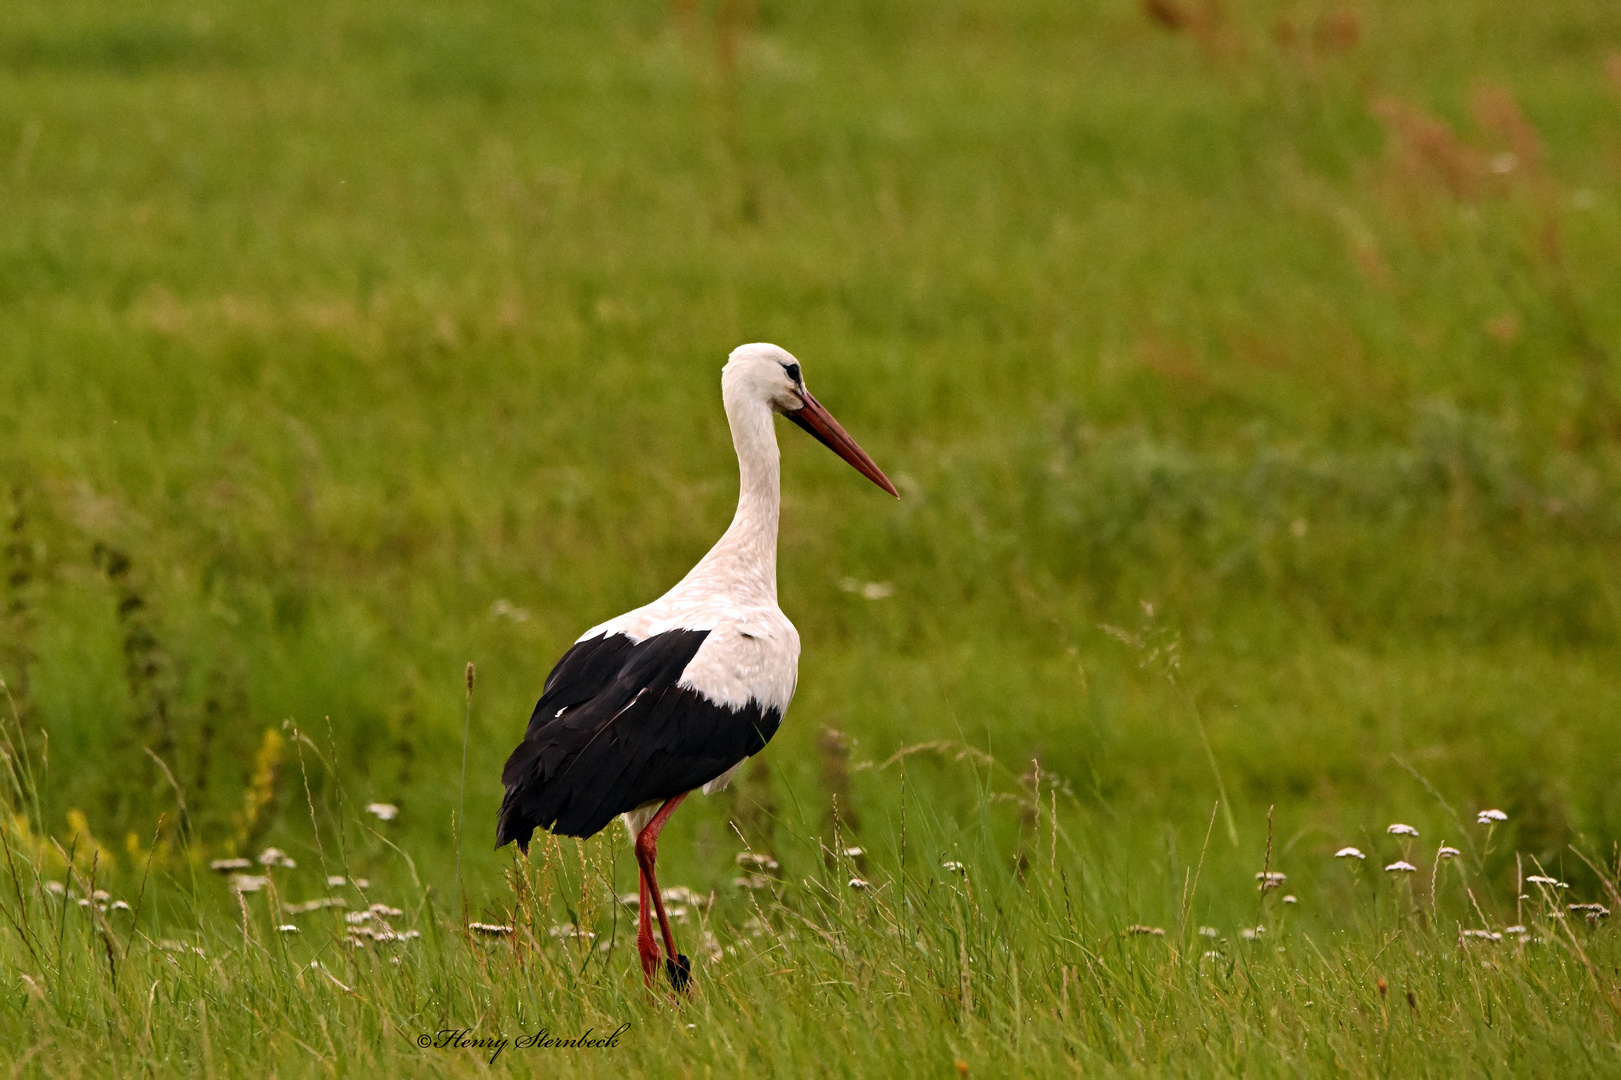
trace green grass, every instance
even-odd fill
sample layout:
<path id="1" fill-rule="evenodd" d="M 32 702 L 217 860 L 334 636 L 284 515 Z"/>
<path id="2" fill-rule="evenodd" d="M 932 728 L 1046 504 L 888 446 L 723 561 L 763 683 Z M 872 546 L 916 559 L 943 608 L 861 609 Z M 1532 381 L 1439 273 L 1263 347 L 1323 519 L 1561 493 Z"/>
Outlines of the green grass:
<path id="1" fill-rule="evenodd" d="M 1540 868 L 1571 885 L 1566 902 L 1612 902 L 1621 823 L 1621 341 L 1621 13 L 1610 4 L 1176 4 L 1187 25 L 1170 31 L 1135 2 L 544 5 L 77 3 L 0 10 L 0 648 L 16 787 L 0 901 L 0 1046 L 37 1076 L 150 1072 L 475 1072 L 475 1056 L 414 1047 L 420 1030 L 633 1025 L 613 1054 L 572 1059 L 580 1072 L 721 1073 L 1050 1072 L 1616 1073 L 1617 947 L 1609 925 L 1561 924 L 1519 878 Z M 539 853 L 516 894 L 512 852 L 489 852 L 500 772 L 550 664 L 582 629 L 666 589 L 725 527 L 736 486 L 716 377 L 728 349 L 772 339 L 904 492 L 893 504 L 786 424 L 781 602 L 805 641 L 798 695 L 779 736 L 733 792 L 683 806 L 662 845 L 665 880 L 717 896 L 697 917 L 731 953 L 699 967 L 700 994 L 679 1010 L 644 995 L 620 909 L 612 952 L 571 952 L 544 931 L 570 921 L 613 935 L 612 893 L 635 885 L 619 833 Z M 326 873 L 363 877 L 422 939 L 352 950 L 330 912 L 284 938 L 275 904 L 320 897 Z M 297 859 L 242 910 L 206 863 L 271 845 Z M 784 883 L 763 895 L 731 887 L 744 841 L 783 862 Z M 141 911 L 96 917 L 45 889 L 102 886 Z M 535 940 L 467 943 L 464 922 L 516 920 Z M 1531 941 L 1460 945 L 1458 929 L 1520 924 Z M 465 796 L 459 789 L 467 661 L 475 662 Z M 1300 902 L 1257 897 L 1254 875 L 1270 865 Z M 863 867 L 826 866 L 821 847 L 865 847 Z M 508 1049 L 496 1066 L 540 1072 L 556 1062 Z M 1409 883 L 1377 869 L 1404 854 L 1422 867 Z M 1438 842 L 1465 854 L 1430 884 Z M 1421 831 L 1406 849 L 1382 830 L 1395 820 Z M 374 800 L 402 808 L 386 825 L 360 810 Z M 1475 812 L 1507 811 L 1488 841 Z"/>

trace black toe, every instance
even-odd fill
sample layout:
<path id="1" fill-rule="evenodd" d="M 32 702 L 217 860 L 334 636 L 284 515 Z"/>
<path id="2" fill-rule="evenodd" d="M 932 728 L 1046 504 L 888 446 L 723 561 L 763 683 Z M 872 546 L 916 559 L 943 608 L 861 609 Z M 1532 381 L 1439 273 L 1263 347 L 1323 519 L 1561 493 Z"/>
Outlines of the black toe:
<path id="1" fill-rule="evenodd" d="M 666 968 L 671 985 L 676 992 L 684 992 L 688 989 L 691 979 L 691 968 L 689 958 L 683 954 L 678 954 L 674 959 L 666 958 Z"/>

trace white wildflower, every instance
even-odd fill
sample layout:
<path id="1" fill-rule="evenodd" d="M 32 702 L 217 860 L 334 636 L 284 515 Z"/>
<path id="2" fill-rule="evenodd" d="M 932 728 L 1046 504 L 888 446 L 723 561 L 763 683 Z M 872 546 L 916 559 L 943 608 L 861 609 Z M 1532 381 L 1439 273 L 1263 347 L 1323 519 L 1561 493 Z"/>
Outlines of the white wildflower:
<path id="1" fill-rule="evenodd" d="M 512 604 L 508 599 L 497 599 L 492 603 L 489 613 L 490 618 L 494 619 L 505 617 L 516 623 L 528 622 L 532 617 L 532 613 L 526 609 Z"/>
<path id="2" fill-rule="evenodd" d="M 368 909 L 369 912 L 380 917 L 385 918 L 398 917 L 403 915 L 402 909 L 397 908 L 381 903 L 373 903 Z"/>
<path id="3" fill-rule="evenodd" d="M 549 927 L 548 933 L 550 937 L 564 940 L 583 939 L 587 941 L 593 940 L 597 935 L 593 932 L 579 929 L 572 922 Z"/>
<path id="4" fill-rule="evenodd" d="M 281 924 L 276 927 L 277 931 L 286 934 L 294 934 L 302 932 L 297 925 L 288 923 L 289 924 Z"/>
<path id="5" fill-rule="evenodd" d="M 306 913 L 329 908 L 340 908 L 347 907 L 347 900 L 341 897 L 323 897 L 300 903 L 284 905 L 284 910 L 289 913 L 296 914 Z"/>
<path id="6" fill-rule="evenodd" d="M 1340 849 L 1336 852 L 1334 857 L 1339 858 L 1354 858 L 1360 860 L 1365 859 L 1366 856 L 1357 847 L 1348 846 Z"/>
<path id="7" fill-rule="evenodd" d="M 1259 890 L 1263 891 L 1279 887 L 1286 879 L 1286 875 L 1279 872 L 1259 872 L 1254 876 L 1259 883 Z"/>
<path id="8" fill-rule="evenodd" d="M 1254 940 L 1265 935 L 1267 929 L 1263 926 L 1258 926 L 1253 928 L 1245 927 L 1240 932 L 1242 937 L 1246 940 Z"/>
<path id="9" fill-rule="evenodd" d="M 1219 930 L 1211 926 L 1199 926 L 1197 932 L 1199 936 L 1211 938 L 1215 938 L 1219 936 Z"/>
<path id="10" fill-rule="evenodd" d="M 472 922 L 468 924 L 470 930 L 476 933 L 493 936 L 507 935 L 513 933 L 514 927 L 510 925 L 494 924 L 479 922 Z"/>
<path id="11" fill-rule="evenodd" d="M 890 582 L 868 582 L 864 583 L 853 577 L 846 577 L 841 580 L 840 586 L 843 591 L 857 593 L 870 601 L 885 599 L 893 595 L 894 587 Z"/>
<path id="12" fill-rule="evenodd" d="M 1568 884 L 1551 877 L 1540 875 L 1530 875 L 1525 878 L 1526 883 L 1540 884 L 1556 888 L 1569 888 Z"/>
<path id="13" fill-rule="evenodd" d="M 347 879 L 341 875 L 329 875 L 326 879 L 326 885 L 330 888 L 342 887 L 347 883 Z"/>
<path id="14" fill-rule="evenodd" d="M 1419 835 L 1418 830 L 1412 826 L 1400 823 L 1395 823 L 1387 826 L 1387 834 L 1416 837 Z"/>
<path id="15" fill-rule="evenodd" d="M 1502 940 L 1502 934 L 1482 929 L 1464 929 L 1460 932 L 1462 937 L 1497 942 Z"/>
<path id="16" fill-rule="evenodd" d="M 1386 872 L 1392 872 L 1411 873 L 1416 872 L 1417 867 L 1403 860 L 1399 860 L 1384 867 Z"/>
<path id="17" fill-rule="evenodd" d="M 1489 825 L 1496 822 L 1501 822 L 1507 819 L 1507 814 L 1499 809 L 1488 809 L 1480 811 L 1477 815 L 1477 823 L 1484 825 Z"/>
<path id="18" fill-rule="evenodd" d="M 685 886 L 672 886 L 661 891 L 661 897 L 664 903 L 671 904 L 701 906 L 707 906 L 711 899 L 710 895 L 700 894 Z"/>
<path id="19" fill-rule="evenodd" d="M 368 910 L 349 913 L 344 916 L 345 922 L 352 926 L 363 924 L 372 920 L 374 916 L 372 912 Z"/>
<path id="20" fill-rule="evenodd" d="M 738 866 L 757 872 L 774 871 L 779 870 L 779 862 L 768 854 L 746 851 L 738 853 L 735 859 Z"/>
<path id="21" fill-rule="evenodd" d="M 1292 894 L 1287 894 L 1282 899 L 1282 903 L 1291 905 L 1299 903 L 1296 896 Z"/>
<path id="22" fill-rule="evenodd" d="M 392 821 L 399 815 L 399 809 L 395 804 L 376 802 L 366 805 L 366 811 L 384 822 Z"/>
<path id="23" fill-rule="evenodd" d="M 1126 928 L 1128 934 L 1140 936 L 1153 936 L 1162 937 L 1166 934 L 1163 928 L 1139 924 L 1135 924 Z"/>
<path id="24" fill-rule="evenodd" d="M 280 849 L 275 847 L 268 847 L 259 854 L 257 861 L 261 865 L 267 867 L 278 867 L 290 869 L 296 868 L 297 863 Z"/>
<path id="25" fill-rule="evenodd" d="M 132 910 L 130 905 L 126 902 L 122 900 L 117 900 L 112 903 L 111 910 L 118 911 L 128 911 Z"/>
<path id="26" fill-rule="evenodd" d="M 1449 846 L 1443 845 L 1438 850 L 1437 854 L 1439 859 L 1451 859 L 1459 856 L 1462 853 L 1457 849 Z"/>
<path id="27" fill-rule="evenodd" d="M 253 863 L 245 858 L 226 858 L 214 860 L 209 863 L 209 870 L 221 873 L 228 873 L 252 869 Z"/>
<path id="28" fill-rule="evenodd" d="M 66 892 L 65 886 L 60 882 L 52 880 L 46 882 L 45 887 L 47 891 L 56 896 L 64 896 Z"/>
<path id="29" fill-rule="evenodd" d="M 948 860 L 941 863 L 941 868 L 951 873 L 965 874 L 966 868 L 962 862 L 952 860 Z"/>
<path id="30" fill-rule="evenodd" d="M 238 893 L 254 893 L 263 890 L 268 883 L 268 878 L 263 875 L 232 874 L 229 880 L 230 889 Z"/>
<path id="31" fill-rule="evenodd" d="M 869 888 L 869 882 L 864 879 L 857 877 L 853 877 L 849 879 L 848 888 L 859 890 L 865 890 Z"/>

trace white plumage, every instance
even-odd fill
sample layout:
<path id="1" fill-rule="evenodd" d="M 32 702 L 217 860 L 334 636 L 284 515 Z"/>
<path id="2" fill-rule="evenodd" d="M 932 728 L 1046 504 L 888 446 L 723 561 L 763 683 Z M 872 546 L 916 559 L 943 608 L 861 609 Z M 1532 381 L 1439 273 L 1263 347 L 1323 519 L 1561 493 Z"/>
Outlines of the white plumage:
<path id="1" fill-rule="evenodd" d="M 552 669 L 523 741 L 509 759 L 502 776 L 507 790 L 498 821 L 498 845 L 515 840 L 525 849 L 536 826 L 567 835 L 589 836 L 620 813 L 635 837 L 643 898 L 638 946 L 649 982 L 659 957 L 648 922 L 648 898 L 661 919 L 670 978 L 679 990 L 690 969 L 674 949 L 652 871 L 658 832 L 681 799 L 693 789 L 716 790 L 773 735 L 795 692 L 800 641 L 796 630 L 777 605 L 776 546 L 780 505 L 780 462 L 772 415 L 782 412 L 893 496 L 894 486 L 806 389 L 797 360 L 774 344 L 750 344 L 734 349 L 722 373 L 722 395 L 739 463 L 741 494 L 728 530 L 680 582 L 653 602 L 591 627 Z"/>

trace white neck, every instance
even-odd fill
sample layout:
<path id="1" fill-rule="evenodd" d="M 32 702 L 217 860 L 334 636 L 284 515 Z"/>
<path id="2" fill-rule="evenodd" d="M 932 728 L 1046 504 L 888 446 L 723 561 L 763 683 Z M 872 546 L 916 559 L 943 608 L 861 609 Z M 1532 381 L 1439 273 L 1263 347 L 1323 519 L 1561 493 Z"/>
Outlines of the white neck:
<path id="1" fill-rule="evenodd" d="M 770 406 L 754 397 L 728 392 L 723 398 L 740 469 L 740 495 L 734 518 L 725 533 L 676 588 L 694 588 L 741 603 L 777 604 L 776 551 L 780 503 L 780 459 Z"/>

